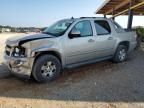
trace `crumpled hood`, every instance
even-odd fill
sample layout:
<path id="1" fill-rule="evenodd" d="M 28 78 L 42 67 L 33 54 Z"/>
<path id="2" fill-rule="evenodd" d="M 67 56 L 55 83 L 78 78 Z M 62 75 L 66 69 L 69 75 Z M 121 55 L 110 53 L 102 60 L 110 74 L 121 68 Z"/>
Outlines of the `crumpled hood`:
<path id="1" fill-rule="evenodd" d="M 8 38 L 6 43 L 15 44 L 22 44 L 26 42 L 35 40 L 49 38 L 53 38 L 53 36 L 47 34 L 43 34 L 42 33 L 38 34 L 30 35 L 20 36 L 16 36 L 9 38 Z"/>

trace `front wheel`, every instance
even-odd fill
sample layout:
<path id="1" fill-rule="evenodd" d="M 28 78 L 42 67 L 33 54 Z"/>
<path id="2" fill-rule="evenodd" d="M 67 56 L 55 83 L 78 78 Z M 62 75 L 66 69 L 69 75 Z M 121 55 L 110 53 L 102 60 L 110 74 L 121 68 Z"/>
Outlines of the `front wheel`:
<path id="1" fill-rule="evenodd" d="M 113 61 L 117 63 L 124 62 L 127 58 L 127 51 L 128 51 L 127 47 L 123 45 L 119 45 L 113 58 Z"/>
<path id="2" fill-rule="evenodd" d="M 33 68 L 32 74 L 34 78 L 37 82 L 44 83 L 42 82 L 47 82 L 51 81 L 55 79 L 59 76 L 61 69 L 61 64 L 58 58 L 52 55 L 43 55 L 41 56 L 37 59 Z"/>

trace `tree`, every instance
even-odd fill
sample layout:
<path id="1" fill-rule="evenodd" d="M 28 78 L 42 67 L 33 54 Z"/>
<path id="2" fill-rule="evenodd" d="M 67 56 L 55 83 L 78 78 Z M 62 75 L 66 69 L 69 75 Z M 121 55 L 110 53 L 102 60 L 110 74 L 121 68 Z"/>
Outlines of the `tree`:
<path id="1" fill-rule="evenodd" d="M 142 41 L 144 41 L 144 27 L 138 27 L 136 30 L 138 35 L 141 37 Z"/>

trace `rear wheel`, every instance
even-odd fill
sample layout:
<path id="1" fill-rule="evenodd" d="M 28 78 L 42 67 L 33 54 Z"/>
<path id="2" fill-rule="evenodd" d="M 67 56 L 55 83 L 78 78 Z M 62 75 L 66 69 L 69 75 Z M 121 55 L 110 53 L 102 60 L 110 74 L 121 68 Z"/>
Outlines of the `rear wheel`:
<path id="1" fill-rule="evenodd" d="M 128 50 L 126 46 L 124 45 L 119 45 L 115 54 L 113 58 L 113 61 L 117 63 L 124 62 L 127 58 L 127 50 Z"/>
<path id="2" fill-rule="evenodd" d="M 37 82 L 47 82 L 51 81 L 55 79 L 59 76 L 61 69 L 61 64 L 58 58 L 52 55 L 44 55 L 42 56 L 41 56 L 36 60 L 33 70 L 32 74 L 34 78 Z"/>

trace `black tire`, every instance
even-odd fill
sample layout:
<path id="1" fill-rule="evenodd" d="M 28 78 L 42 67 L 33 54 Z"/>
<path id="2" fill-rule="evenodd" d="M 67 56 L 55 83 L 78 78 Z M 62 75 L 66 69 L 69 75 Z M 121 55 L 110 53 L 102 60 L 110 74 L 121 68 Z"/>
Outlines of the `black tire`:
<path id="1" fill-rule="evenodd" d="M 119 45 L 117 49 L 113 58 L 113 62 L 118 63 L 120 63 L 126 61 L 128 54 L 127 55 L 128 49 L 125 45 Z M 121 51 L 125 53 L 126 54 L 122 56 L 124 56 L 123 60 L 120 56 L 121 56 Z"/>
<path id="2" fill-rule="evenodd" d="M 35 80 L 40 83 L 43 83 L 51 81 L 55 79 L 60 75 L 61 69 L 61 64 L 58 58 L 52 55 L 50 55 L 46 54 L 48 55 L 43 55 L 38 58 L 35 63 L 33 69 L 32 74 Z M 53 73 L 52 71 L 54 70 L 50 71 L 48 70 L 50 70 L 50 66 L 52 67 L 52 63 L 54 68 L 54 65 L 56 69 L 55 69 Z M 51 64 L 49 67 L 49 64 L 48 66 L 49 62 L 51 62 Z M 49 72 L 50 74 L 51 71 L 52 75 L 50 76 Z M 45 67 L 44 68 L 44 69 L 41 68 Z"/>

